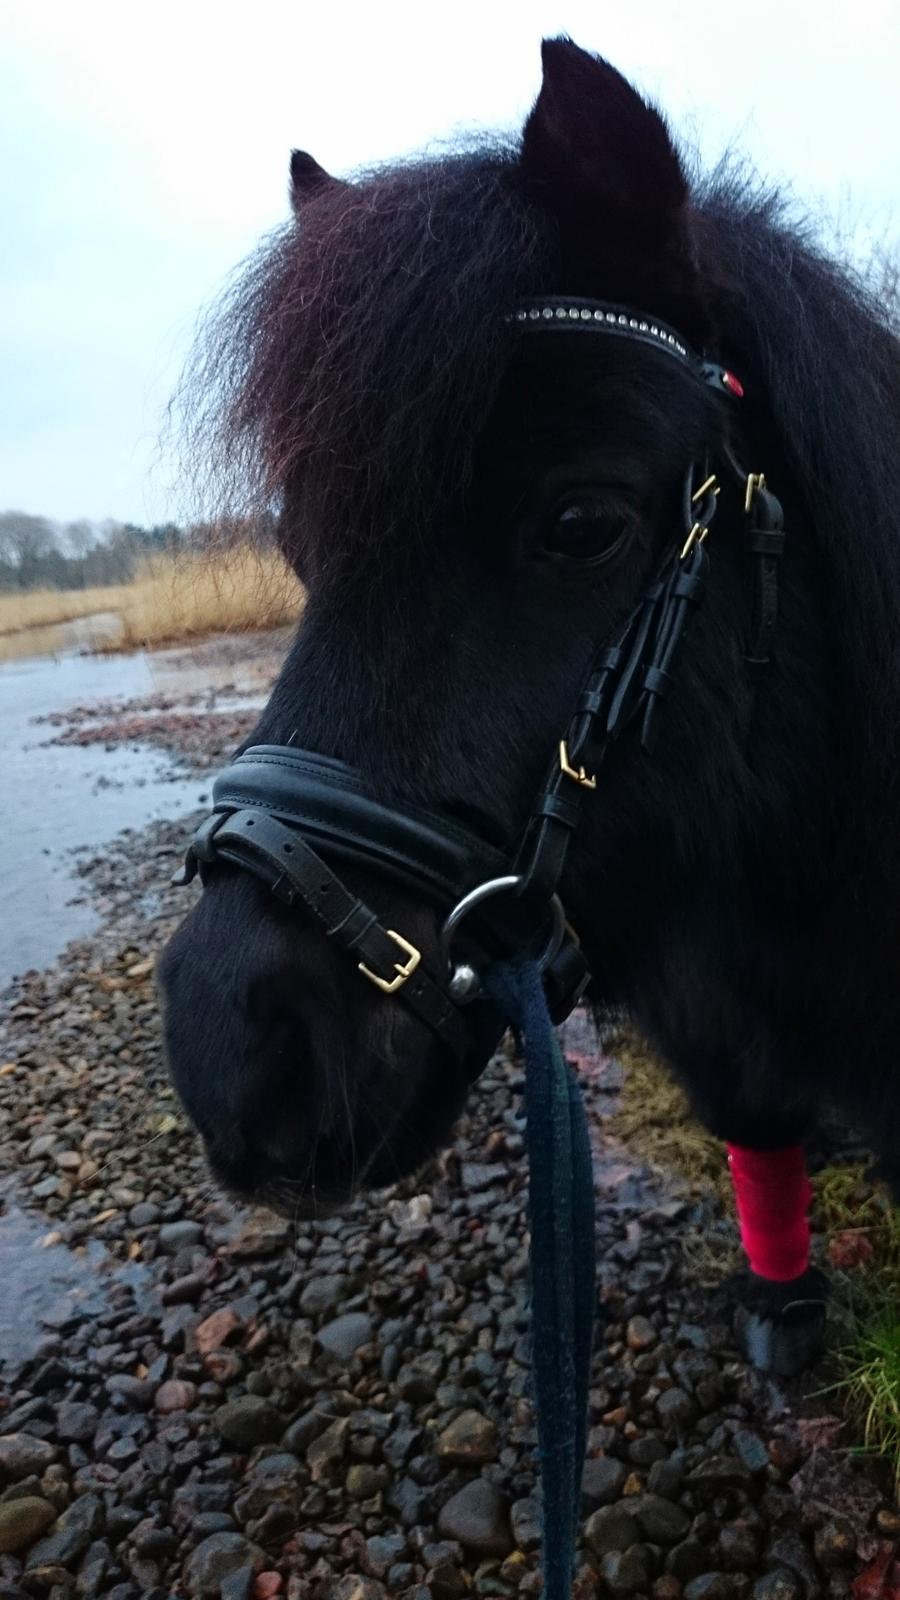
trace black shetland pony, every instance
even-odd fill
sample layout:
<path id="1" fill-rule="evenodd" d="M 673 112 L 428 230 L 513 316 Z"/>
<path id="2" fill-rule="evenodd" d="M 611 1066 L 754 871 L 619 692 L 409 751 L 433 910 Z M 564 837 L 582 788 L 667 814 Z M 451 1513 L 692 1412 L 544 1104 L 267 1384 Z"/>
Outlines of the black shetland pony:
<path id="1" fill-rule="evenodd" d="M 900 1194 L 900 355 L 892 321 L 863 286 L 824 257 L 775 196 L 759 192 L 732 167 L 691 183 L 662 119 L 611 67 L 563 39 L 544 43 L 544 82 L 519 144 L 418 161 L 339 182 L 300 152 L 291 161 L 294 222 L 263 249 L 222 309 L 200 364 L 199 431 L 215 423 L 221 472 L 280 505 L 280 545 L 309 593 L 302 624 L 252 742 L 301 747 L 352 764 L 387 804 L 428 807 L 508 851 L 521 833 L 591 658 L 622 627 L 679 530 L 685 464 L 739 460 L 778 491 L 788 534 L 778 580 L 779 617 L 768 668 L 750 671 L 754 573 L 745 535 L 744 490 L 726 474 L 708 541 L 709 577 L 652 754 L 624 738 L 605 761 L 570 852 L 560 894 L 589 961 L 597 1002 L 627 1008 L 688 1088 L 699 1116 L 731 1146 L 751 1268 L 743 1293 L 748 1346 L 761 1362 L 791 1370 L 812 1348 L 806 1307 L 822 1298 L 804 1246 L 805 1179 L 793 1156 L 826 1104 L 864 1131 Z M 475 1017 L 462 1063 L 411 1010 L 383 997 L 315 927 L 237 867 L 219 864 L 161 961 L 170 1067 L 219 1177 L 241 1194 L 303 1214 L 410 1173 L 445 1140 L 498 1031 Z M 651 340 L 523 331 L 515 309 L 533 296 L 618 303 L 734 372 L 745 392 L 739 402 Z M 348 878 L 441 982 L 437 913 L 424 900 L 358 865 Z M 780 1338 L 797 1309 L 798 1339 Z M 793 1265 L 775 1258 L 790 1235 Z"/>

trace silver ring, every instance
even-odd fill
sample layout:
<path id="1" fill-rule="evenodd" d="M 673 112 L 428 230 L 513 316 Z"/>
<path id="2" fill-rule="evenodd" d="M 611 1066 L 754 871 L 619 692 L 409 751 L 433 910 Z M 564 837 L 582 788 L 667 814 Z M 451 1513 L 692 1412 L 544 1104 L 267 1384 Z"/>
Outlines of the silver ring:
<path id="1" fill-rule="evenodd" d="M 475 908 L 486 900 L 498 894 L 519 889 L 526 880 L 522 874 L 511 874 L 486 881 L 465 894 L 447 917 L 441 932 L 441 950 L 448 967 L 452 966 L 450 954 L 453 936 L 465 917 Z M 562 946 L 566 931 L 565 911 L 558 895 L 554 895 L 549 905 L 553 916 L 553 925 L 546 944 L 537 960 L 539 970 L 543 971 L 550 965 Z"/>

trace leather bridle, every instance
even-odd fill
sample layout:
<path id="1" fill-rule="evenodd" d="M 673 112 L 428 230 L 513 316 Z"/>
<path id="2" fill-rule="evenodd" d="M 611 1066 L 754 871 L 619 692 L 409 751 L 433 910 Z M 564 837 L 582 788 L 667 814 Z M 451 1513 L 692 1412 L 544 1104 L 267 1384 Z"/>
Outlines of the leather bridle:
<path id="1" fill-rule="evenodd" d="M 585 798 L 597 788 L 597 771 L 610 748 L 628 729 L 636 729 L 642 749 L 652 750 L 662 706 L 668 698 L 689 621 L 701 600 L 708 564 L 706 544 L 720 488 L 708 462 L 691 464 L 685 473 L 679 533 L 615 640 L 598 648 L 523 835 L 507 854 L 445 815 L 406 805 L 388 805 L 374 794 L 363 773 L 329 757 L 289 746 L 257 745 L 247 749 L 215 780 L 212 813 L 195 833 L 176 883 L 207 876 L 223 860 L 255 875 L 283 902 L 302 911 L 356 962 L 362 978 L 409 1008 L 462 1064 L 474 1044 L 464 1008 L 483 994 L 483 976 L 494 960 L 512 955 L 539 957 L 552 1017 L 561 1022 L 581 997 L 591 976 L 559 897 L 559 887 Z M 652 317 L 601 301 L 556 297 L 525 302 L 505 320 L 526 335 L 573 332 L 633 340 L 667 353 L 724 396 L 736 400 L 744 393 L 738 379 L 725 368 L 700 359 L 674 330 Z M 752 674 L 767 664 L 778 606 L 777 565 L 784 543 L 782 509 L 760 474 L 746 474 L 726 444 L 719 447 L 724 469 L 741 483 L 754 590 L 749 646 L 745 659 Z M 334 870 L 344 862 L 361 864 L 430 903 L 444 921 L 438 972 L 427 972 L 419 947 L 397 930 L 386 926 Z M 466 956 L 457 961 L 452 950 L 465 922 Z"/>

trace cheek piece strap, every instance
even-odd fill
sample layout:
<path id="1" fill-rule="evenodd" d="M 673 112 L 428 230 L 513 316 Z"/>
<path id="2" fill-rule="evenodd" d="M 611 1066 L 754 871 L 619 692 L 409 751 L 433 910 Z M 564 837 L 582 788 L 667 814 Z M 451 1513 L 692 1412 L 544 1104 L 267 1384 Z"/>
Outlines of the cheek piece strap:
<path id="1" fill-rule="evenodd" d="M 812 1196 L 803 1148 L 795 1146 L 769 1151 L 754 1150 L 729 1144 L 728 1155 L 743 1245 L 753 1274 L 773 1282 L 787 1283 L 803 1275 L 809 1266 L 810 1234 L 808 1211 Z"/>

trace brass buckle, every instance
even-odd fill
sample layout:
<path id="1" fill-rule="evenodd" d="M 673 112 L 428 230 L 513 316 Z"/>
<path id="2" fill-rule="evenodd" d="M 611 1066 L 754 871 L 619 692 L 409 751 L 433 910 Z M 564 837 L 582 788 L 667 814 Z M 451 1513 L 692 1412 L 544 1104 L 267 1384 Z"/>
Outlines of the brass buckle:
<path id="1" fill-rule="evenodd" d="M 754 498 L 757 493 L 766 488 L 766 479 L 764 473 L 749 473 L 747 477 L 745 497 L 745 513 L 749 514 L 752 508 Z"/>
<path id="2" fill-rule="evenodd" d="M 371 970 L 363 963 L 358 963 L 358 970 L 370 980 L 378 989 L 387 994 L 393 994 L 404 984 L 420 964 L 421 958 L 421 951 L 394 930 L 386 929 L 386 933 L 409 958 L 405 963 L 397 961 L 395 965 L 396 977 L 391 980 L 383 978 Z"/>
<path id="3" fill-rule="evenodd" d="M 691 496 L 691 505 L 699 507 L 708 495 L 712 495 L 712 505 L 708 514 L 709 521 L 698 520 L 694 523 L 681 550 L 679 560 L 684 562 L 696 544 L 702 544 L 708 535 L 711 520 L 715 510 L 715 503 L 721 492 L 721 488 L 717 481 L 716 474 L 711 474 Z"/>
<path id="4" fill-rule="evenodd" d="M 684 561 L 696 544 L 702 544 L 708 535 L 709 531 L 709 526 L 700 522 L 696 522 L 691 529 L 680 554 L 680 561 Z"/>
<path id="5" fill-rule="evenodd" d="M 584 766 L 576 768 L 571 765 L 569 759 L 566 740 L 562 739 L 559 745 L 559 763 L 562 772 L 580 785 L 591 790 L 595 790 L 597 786 L 597 776 L 589 776 Z"/>
<path id="6" fill-rule="evenodd" d="M 692 495 L 692 504 L 696 504 L 702 500 L 710 490 L 717 498 L 721 491 L 717 481 L 717 475 L 713 474 L 708 477 Z"/>

